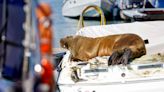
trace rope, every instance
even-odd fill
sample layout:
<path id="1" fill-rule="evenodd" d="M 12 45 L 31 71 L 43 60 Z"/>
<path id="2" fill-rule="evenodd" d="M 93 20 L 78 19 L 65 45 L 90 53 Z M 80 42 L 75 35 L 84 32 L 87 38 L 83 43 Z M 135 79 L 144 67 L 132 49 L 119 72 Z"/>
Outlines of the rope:
<path id="1" fill-rule="evenodd" d="M 95 5 L 91 5 L 85 8 L 84 9 L 81 14 L 80 17 L 78 25 L 78 30 L 84 27 L 84 21 L 83 16 L 88 9 L 93 8 L 98 12 L 96 13 L 99 13 L 101 18 L 100 25 L 106 25 L 106 21 L 103 11 L 100 9 L 101 8 Z"/>

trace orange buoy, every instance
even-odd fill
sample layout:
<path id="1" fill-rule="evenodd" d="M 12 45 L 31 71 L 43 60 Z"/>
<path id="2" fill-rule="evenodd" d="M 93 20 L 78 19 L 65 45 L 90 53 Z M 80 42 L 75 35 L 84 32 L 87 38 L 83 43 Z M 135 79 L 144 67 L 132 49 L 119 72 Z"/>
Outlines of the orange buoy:
<path id="1" fill-rule="evenodd" d="M 49 60 L 45 58 L 42 58 L 41 62 L 42 68 L 41 79 L 41 83 L 45 85 L 47 85 L 48 88 L 46 92 L 54 92 L 55 86 L 53 72 L 54 69 L 53 66 Z"/>
<path id="2" fill-rule="evenodd" d="M 52 26 L 52 22 L 50 17 L 52 13 L 50 5 L 45 3 L 41 3 L 43 4 L 39 4 L 38 7 L 37 7 L 35 12 L 36 12 L 37 23 L 37 27 L 39 31 L 40 45 L 41 60 L 42 70 L 43 70 L 41 76 L 41 84 L 43 84 L 47 86 L 48 88 L 46 92 L 54 92 L 55 86 L 54 78 L 53 73 L 54 68 L 53 67 L 52 60 L 50 59 L 52 56 L 52 50 L 53 46 L 52 45 L 53 39 Z"/>
<path id="3" fill-rule="evenodd" d="M 44 17 L 49 17 L 52 13 L 50 5 L 46 3 L 42 3 L 40 4 L 39 4 L 36 10 L 36 15 L 37 19 L 40 19 Z"/>
<path id="4" fill-rule="evenodd" d="M 52 12 L 51 13 L 51 9 L 49 5 L 50 4 L 42 3 L 44 4 L 40 4 L 37 8 L 36 10 L 36 14 L 38 25 L 37 24 L 39 32 L 40 36 L 39 34 L 40 40 L 40 51 L 42 55 L 45 54 L 52 54 L 52 38 L 53 40 L 52 33 L 52 23 L 50 17 L 50 16 Z"/>
<path id="5" fill-rule="evenodd" d="M 46 54 L 51 55 L 52 53 L 52 41 L 53 37 L 52 36 L 51 27 L 46 27 L 40 24 L 38 25 L 38 29 L 41 29 L 39 30 L 40 36 L 40 51 L 42 55 Z"/>

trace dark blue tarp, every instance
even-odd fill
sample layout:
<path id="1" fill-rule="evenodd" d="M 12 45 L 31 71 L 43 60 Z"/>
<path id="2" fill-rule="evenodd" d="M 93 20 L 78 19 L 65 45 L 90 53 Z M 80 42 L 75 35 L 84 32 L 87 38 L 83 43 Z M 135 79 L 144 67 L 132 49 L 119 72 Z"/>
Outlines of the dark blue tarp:
<path id="1" fill-rule="evenodd" d="M 2 21 L 2 4 L 1 0 L 0 1 L 0 31 L 1 33 Z M 0 58 L 1 60 L 2 52 L 2 48 L 3 48 L 0 42 Z M 0 64 L 2 62 L 0 59 Z M 1 68 L 1 67 L 0 66 L 0 68 Z"/>
<path id="2" fill-rule="evenodd" d="M 5 36 L 6 34 L 7 41 L 18 44 L 22 44 L 22 42 L 24 39 L 25 32 L 24 32 L 23 28 L 23 24 L 25 20 L 25 13 L 23 9 L 24 4 L 23 0 L 6 0 L 7 2 L 7 26 L 5 32 Z M 12 80 L 20 80 L 21 78 L 22 72 L 22 68 L 24 52 L 24 48 L 21 46 L 14 45 L 10 43 L 6 42 L 8 43 L 5 42 L 5 44 L 1 42 L 1 44 L 0 45 L 4 48 L 0 48 L 0 52 L 1 51 L 5 50 L 4 57 L 2 57 L 4 61 L 3 60 L 2 75 L 3 77 Z M 2 7 L 3 1 L 5 0 L 0 0 L 0 7 Z M 2 15 L 3 11 L 0 11 L 0 17 L 2 17 Z M 0 29 L 2 26 L 2 22 L 0 24 Z M 0 21 L 2 21 L 4 20 L 2 19 L 0 19 Z"/>
<path id="3" fill-rule="evenodd" d="M 153 7 L 158 8 L 164 8 L 164 0 L 146 0 L 149 1 L 152 5 Z"/>
<path id="4" fill-rule="evenodd" d="M 164 8 L 164 0 L 157 0 L 156 3 L 156 7 L 159 8 Z"/>

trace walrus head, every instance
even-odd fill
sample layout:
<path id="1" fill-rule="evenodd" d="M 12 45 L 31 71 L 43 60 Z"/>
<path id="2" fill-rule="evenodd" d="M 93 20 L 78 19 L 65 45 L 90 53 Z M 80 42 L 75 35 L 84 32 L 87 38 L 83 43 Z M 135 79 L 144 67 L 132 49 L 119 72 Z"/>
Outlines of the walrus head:
<path id="1" fill-rule="evenodd" d="M 69 43 L 73 40 L 73 36 L 67 36 L 67 37 L 60 39 L 60 46 L 63 48 L 68 49 L 69 47 Z"/>

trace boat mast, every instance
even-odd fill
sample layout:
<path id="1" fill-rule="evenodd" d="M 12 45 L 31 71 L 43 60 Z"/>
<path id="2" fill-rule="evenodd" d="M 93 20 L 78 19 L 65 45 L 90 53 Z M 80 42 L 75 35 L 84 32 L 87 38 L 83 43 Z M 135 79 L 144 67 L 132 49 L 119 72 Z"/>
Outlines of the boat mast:
<path id="1" fill-rule="evenodd" d="M 22 78 L 22 83 L 23 91 L 26 92 L 32 92 L 33 88 L 32 85 L 33 87 L 33 83 L 30 75 L 30 71 L 29 73 L 31 67 L 29 66 L 30 60 L 29 60 L 31 56 L 31 50 L 33 50 L 35 46 L 34 37 L 34 32 L 32 30 L 32 0 L 25 0 L 23 1 L 27 4 L 24 5 L 25 19 L 25 23 L 24 21 L 23 26 L 25 33 L 25 38 L 23 42 L 24 48 L 25 46 L 24 51 L 24 59 L 23 63 Z"/>

